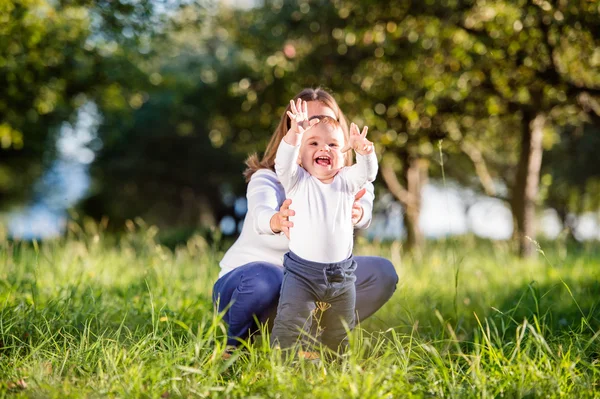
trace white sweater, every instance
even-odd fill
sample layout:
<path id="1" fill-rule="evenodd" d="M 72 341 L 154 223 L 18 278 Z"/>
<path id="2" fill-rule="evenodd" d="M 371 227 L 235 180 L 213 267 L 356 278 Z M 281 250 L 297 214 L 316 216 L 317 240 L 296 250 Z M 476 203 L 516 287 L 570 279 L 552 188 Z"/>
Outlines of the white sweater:
<path id="1" fill-rule="evenodd" d="M 283 255 L 288 251 L 289 241 L 283 233 L 274 234 L 270 227 L 270 221 L 272 216 L 279 211 L 280 206 L 286 198 L 284 190 L 274 171 L 267 169 L 260 169 L 253 174 L 248 184 L 246 197 L 248 209 L 245 218 L 241 234 L 225 254 L 220 263 L 221 269 L 219 278 L 236 268 L 252 262 L 260 261 L 274 264 L 279 266 L 283 266 Z M 367 183 L 364 187 L 368 190 L 359 202 L 363 209 L 363 215 L 360 221 L 353 227 L 361 229 L 367 228 L 371 222 L 374 196 L 374 189 L 372 183 Z M 291 209 L 296 209 L 296 204 L 292 202 Z"/>
<path id="2" fill-rule="evenodd" d="M 283 141 L 279 145 L 275 160 L 275 167 L 277 175 L 284 188 L 287 198 L 291 198 L 296 214 L 292 219 L 294 225 L 290 230 L 289 249 L 303 259 L 321 263 L 336 263 L 347 259 L 352 253 L 354 228 L 351 221 L 352 207 L 355 195 L 364 184 L 374 181 L 377 173 L 377 158 L 374 152 L 368 155 L 357 154 L 357 163 L 349 167 L 343 167 L 334 177 L 332 182 L 328 184 L 322 182 L 297 164 L 301 145 L 293 146 Z"/>

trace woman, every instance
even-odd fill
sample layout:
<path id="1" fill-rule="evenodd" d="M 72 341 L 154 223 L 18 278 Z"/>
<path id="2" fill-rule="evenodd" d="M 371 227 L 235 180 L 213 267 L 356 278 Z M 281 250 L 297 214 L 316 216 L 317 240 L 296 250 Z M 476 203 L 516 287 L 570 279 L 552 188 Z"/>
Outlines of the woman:
<path id="1" fill-rule="evenodd" d="M 220 263 L 221 271 L 213 289 L 213 301 L 221 312 L 229 306 L 223 318 L 228 325 L 228 345 L 237 346 L 240 338 L 245 339 L 256 328 L 255 317 L 261 322 L 272 321 L 276 312 L 283 275 L 283 256 L 288 250 L 288 232 L 294 223 L 288 219 L 295 214 L 290 208 L 291 200 L 286 200 L 284 190 L 274 171 L 274 160 L 279 143 L 292 125 L 287 113 L 290 107 L 289 103 L 260 161 L 256 154 L 250 156 L 246 162 L 247 168 L 244 174 L 248 183 L 247 191 L 248 209 L 241 234 L 225 255 Z M 378 257 L 356 256 L 356 310 L 359 321 L 367 318 L 380 308 L 392 295 L 399 279 L 391 261 Z M 294 101 L 300 98 L 308 103 L 308 119 L 329 116 L 339 121 L 347 137 L 348 124 L 335 99 L 323 89 L 304 89 L 294 97 Z M 352 217 L 355 228 L 366 228 L 370 223 L 374 196 L 373 187 L 369 182 L 356 196 Z M 345 162 L 351 164 L 351 152 Z"/>

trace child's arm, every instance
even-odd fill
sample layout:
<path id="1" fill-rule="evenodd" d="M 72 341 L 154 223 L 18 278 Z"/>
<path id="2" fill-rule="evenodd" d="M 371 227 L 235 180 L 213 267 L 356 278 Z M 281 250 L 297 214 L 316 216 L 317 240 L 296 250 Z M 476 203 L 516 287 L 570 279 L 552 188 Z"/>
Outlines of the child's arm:
<path id="1" fill-rule="evenodd" d="M 286 111 L 291 121 L 291 128 L 287 132 L 283 139 L 288 145 L 297 146 L 301 144 L 302 137 L 305 131 L 309 127 L 308 122 L 307 102 L 300 99 L 299 98 L 295 104 L 293 100 L 290 100 L 290 111 Z"/>
<path id="2" fill-rule="evenodd" d="M 341 150 L 345 152 L 352 148 L 356 151 L 356 164 L 349 167 L 346 173 L 346 177 L 351 191 L 355 192 L 366 183 L 374 181 L 378 170 L 378 165 L 373 143 L 365 138 L 369 127 L 364 126 L 362 133 L 360 133 L 356 124 L 352 123 L 350 129 L 350 136 L 348 144 Z"/>
<path id="3" fill-rule="evenodd" d="M 275 161 L 275 171 L 286 192 L 288 192 L 296 183 L 298 179 L 298 173 L 299 167 L 297 161 L 303 133 L 319 121 L 315 119 L 308 124 L 307 109 L 307 102 L 299 99 L 296 104 L 292 99 L 290 102 L 290 109 L 287 113 L 292 121 L 291 127 L 284 137 L 277 150 Z"/>
<path id="4" fill-rule="evenodd" d="M 283 186 L 287 195 L 298 180 L 299 174 L 299 166 L 297 162 L 300 145 L 294 146 L 288 144 L 284 138 L 279 145 L 276 153 L 275 162 L 275 170 L 279 180 Z"/>

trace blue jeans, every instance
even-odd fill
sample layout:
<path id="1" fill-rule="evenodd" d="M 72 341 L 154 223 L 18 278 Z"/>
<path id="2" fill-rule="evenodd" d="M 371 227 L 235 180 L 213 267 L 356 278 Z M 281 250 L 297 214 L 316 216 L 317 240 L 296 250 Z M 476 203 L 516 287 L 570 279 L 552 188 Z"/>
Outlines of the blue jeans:
<path id="1" fill-rule="evenodd" d="M 213 302 L 220 312 L 227 308 L 231 304 L 224 316 L 224 320 L 228 325 L 228 345 L 239 345 L 238 339 L 246 339 L 257 328 L 255 318 L 263 324 L 268 321 L 271 325 L 276 315 L 284 268 L 280 266 L 264 262 L 253 262 L 237 268 L 218 279 L 213 288 Z M 356 279 L 355 283 L 356 293 L 355 309 L 358 321 L 365 320 L 379 309 L 390 299 L 396 288 L 398 277 L 393 265 L 389 260 L 379 257 L 355 256 L 357 267 L 355 271 Z"/>

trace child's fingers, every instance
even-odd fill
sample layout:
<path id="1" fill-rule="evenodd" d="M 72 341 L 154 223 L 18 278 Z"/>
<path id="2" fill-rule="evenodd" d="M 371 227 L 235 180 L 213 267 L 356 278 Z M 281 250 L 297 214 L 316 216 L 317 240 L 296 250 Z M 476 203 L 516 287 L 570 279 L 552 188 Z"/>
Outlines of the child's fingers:
<path id="1" fill-rule="evenodd" d="M 374 144 L 371 142 L 367 140 L 366 141 L 365 145 L 364 143 L 363 151 L 367 153 L 369 153 L 374 150 Z"/>
<path id="2" fill-rule="evenodd" d="M 363 129 L 361 135 L 360 133 L 361 138 L 365 139 L 366 135 L 367 135 L 368 127 L 369 126 L 365 126 Z"/>
<path id="3" fill-rule="evenodd" d="M 296 114 L 295 116 L 292 112 L 288 111 L 287 110 L 287 114 L 292 121 L 295 121 L 296 119 Z"/>
<path id="4" fill-rule="evenodd" d="M 350 136 L 359 134 L 358 127 L 356 124 L 352 123 L 351 122 L 350 129 Z"/>
<path id="5" fill-rule="evenodd" d="M 349 143 L 345 145 L 340 151 L 343 153 L 347 152 L 348 151 L 352 148 L 352 147 Z"/>
<path id="6" fill-rule="evenodd" d="M 305 118 L 305 119 L 302 120 L 298 125 L 302 127 L 303 131 L 306 131 L 312 128 L 321 121 L 317 118 L 316 118 L 309 120 Z"/>
<path id="7" fill-rule="evenodd" d="M 308 119 L 308 115 L 307 102 L 305 101 L 304 100 L 302 104 L 303 108 L 303 113 L 305 118 Z"/>
<path id="8" fill-rule="evenodd" d="M 298 110 L 294 101 L 292 100 L 290 100 L 290 108 L 293 114 L 297 114 L 298 112 Z"/>

